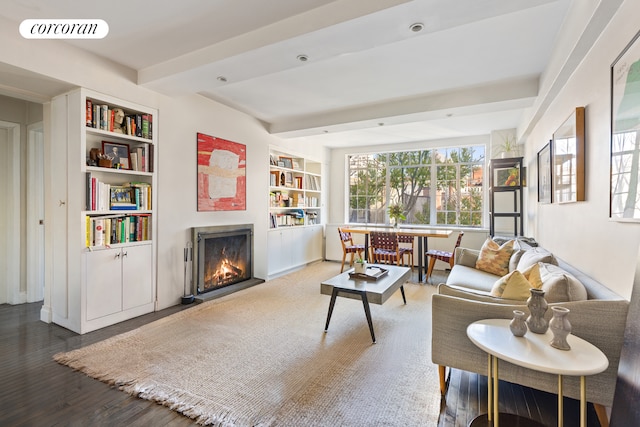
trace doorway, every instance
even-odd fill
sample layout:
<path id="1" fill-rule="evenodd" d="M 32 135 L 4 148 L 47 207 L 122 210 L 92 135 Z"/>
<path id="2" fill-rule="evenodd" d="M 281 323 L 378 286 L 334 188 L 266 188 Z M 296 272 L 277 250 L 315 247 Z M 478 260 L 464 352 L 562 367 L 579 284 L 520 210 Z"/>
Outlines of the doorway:
<path id="1" fill-rule="evenodd" d="M 27 126 L 27 141 L 26 208 L 26 302 L 36 302 L 44 299 L 44 181 L 44 139 L 43 122 Z"/>
<path id="2" fill-rule="evenodd" d="M 20 260 L 21 246 L 20 231 L 21 227 L 20 204 L 20 124 L 0 120 L 0 203 L 6 207 L 0 211 L 0 303 L 18 304 L 26 301 L 26 295 L 20 291 Z"/>
<path id="3" fill-rule="evenodd" d="M 22 142 L 21 124 L 7 121 L 0 121 L 0 206 L 4 206 L 0 211 L 0 304 L 17 304 L 40 301 L 44 299 L 44 168 L 44 134 L 42 121 L 27 126 L 26 144 Z"/>

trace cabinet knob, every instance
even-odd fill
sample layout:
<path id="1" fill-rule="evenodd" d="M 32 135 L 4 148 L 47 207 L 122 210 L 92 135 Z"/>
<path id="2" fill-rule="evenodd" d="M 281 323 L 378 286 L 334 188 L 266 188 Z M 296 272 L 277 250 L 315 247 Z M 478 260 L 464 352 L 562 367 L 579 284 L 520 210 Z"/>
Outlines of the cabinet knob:
<path id="1" fill-rule="evenodd" d="M 66 202 L 62 200 L 59 200 L 59 206 L 62 206 L 66 204 Z"/>
<path id="2" fill-rule="evenodd" d="M 125 257 L 129 254 L 126 252 L 127 251 L 123 252 L 123 257 Z"/>
<path id="3" fill-rule="evenodd" d="M 120 257 L 120 252 L 119 252 L 115 254 L 114 258 L 116 259 Z"/>

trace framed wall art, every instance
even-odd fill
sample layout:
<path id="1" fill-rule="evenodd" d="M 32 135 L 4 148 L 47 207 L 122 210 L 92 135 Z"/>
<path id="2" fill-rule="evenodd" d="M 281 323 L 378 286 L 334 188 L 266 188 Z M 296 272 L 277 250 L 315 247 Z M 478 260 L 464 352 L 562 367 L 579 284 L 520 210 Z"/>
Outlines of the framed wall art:
<path id="1" fill-rule="evenodd" d="M 552 166 L 552 148 L 553 142 L 551 139 L 537 154 L 538 178 L 538 203 L 553 203 Z"/>
<path id="2" fill-rule="evenodd" d="M 246 145 L 203 134 L 197 132 L 197 158 L 198 194 L 197 211 L 219 211 L 246 210 Z"/>
<path id="3" fill-rule="evenodd" d="M 610 218 L 619 221 L 640 221 L 640 71 L 640 31 L 625 48 L 611 66 L 611 120 L 610 175 Z"/>
<path id="4" fill-rule="evenodd" d="M 585 201 L 585 107 L 577 107 L 563 124 L 553 133 L 553 189 L 554 193 L 553 201 L 557 203 Z"/>

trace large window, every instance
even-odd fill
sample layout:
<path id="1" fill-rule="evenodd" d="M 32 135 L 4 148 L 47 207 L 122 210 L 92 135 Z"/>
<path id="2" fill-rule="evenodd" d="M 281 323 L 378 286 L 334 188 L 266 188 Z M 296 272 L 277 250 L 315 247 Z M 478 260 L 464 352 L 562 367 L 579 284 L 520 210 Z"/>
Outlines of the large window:
<path id="1" fill-rule="evenodd" d="M 349 222 L 373 224 L 389 224 L 388 207 L 394 205 L 400 205 L 406 217 L 405 224 L 472 226 L 482 227 L 483 213 L 483 175 L 485 160 L 485 146 L 480 145 L 466 147 L 444 148 L 429 150 L 348 155 L 349 191 Z"/>

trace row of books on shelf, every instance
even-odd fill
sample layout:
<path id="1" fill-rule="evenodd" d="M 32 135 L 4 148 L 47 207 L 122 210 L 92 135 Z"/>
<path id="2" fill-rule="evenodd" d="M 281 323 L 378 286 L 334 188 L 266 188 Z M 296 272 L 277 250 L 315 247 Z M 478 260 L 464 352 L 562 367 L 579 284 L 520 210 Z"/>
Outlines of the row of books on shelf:
<path id="1" fill-rule="evenodd" d="M 122 108 L 110 106 L 90 99 L 86 99 L 86 126 L 92 128 L 139 137 L 147 139 L 152 139 L 152 129 L 153 119 L 152 114 L 140 113 L 128 114 Z"/>
<path id="2" fill-rule="evenodd" d="M 131 166 L 130 164 L 131 170 L 137 171 L 148 172 L 153 172 L 153 144 L 144 143 L 137 147 L 133 147 L 130 152 Z"/>
<path id="3" fill-rule="evenodd" d="M 314 191 L 321 191 L 320 178 L 319 176 L 311 175 L 305 175 L 305 179 L 306 189 Z"/>
<path id="4" fill-rule="evenodd" d="M 114 185 L 103 182 L 92 176 L 91 172 L 88 172 L 86 186 L 86 211 L 93 211 L 124 210 L 152 210 L 152 189 L 150 184 L 142 182 L 140 183 L 132 182 L 121 185 Z"/>
<path id="5" fill-rule="evenodd" d="M 152 219 L 150 214 L 133 214 L 129 215 L 86 216 L 86 247 L 105 247 L 114 244 L 118 244 L 150 240 L 152 235 L 151 230 L 151 225 Z"/>
<path id="6" fill-rule="evenodd" d="M 291 213 L 270 213 L 270 228 L 275 228 L 289 226 L 295 226 L 304 225 L 304 214 L 300 215 L 293 212 Z"/>
<path id="7" fill-rule="evenodd" d="M 306 225 L 312 225 L 317 223 L 318 216 L 318 212 L 308 212 L 298 209 L 290 212 L 282 213 L 270 213 L 270 228 L 274 228 L 290 226 L 298 226 L 305 225 L 305 215 L 306 217 Z"/>
<path id="8" fill-rule="evenodd" d="M 289 194 L 284 192 L 275 191 L 270 193 L 270 207 L 318 207 L 318 197 L 306 197 L 298 193 Z"/>

